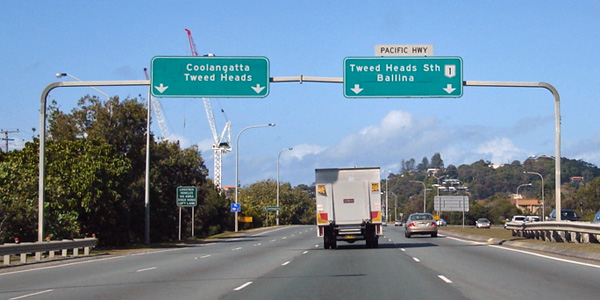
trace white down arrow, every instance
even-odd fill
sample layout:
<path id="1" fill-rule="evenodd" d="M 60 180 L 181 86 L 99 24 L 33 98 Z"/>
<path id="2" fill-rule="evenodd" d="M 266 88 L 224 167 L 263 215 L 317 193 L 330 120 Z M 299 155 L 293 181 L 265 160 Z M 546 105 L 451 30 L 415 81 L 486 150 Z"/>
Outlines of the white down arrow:
<path id="1" fill-rule="evenodd" d="M 364 88 L 360 88 L 359 84 L 355 84 L 353 89 L 352 87 L 351 89 L 355 94 L 359 94 L 363 89 Z"/>
<path id="2" fill-rule="evenodd" d="M 455 88 L 454 87 L 453 89 L 452 84 L 447 84 L 447 87 L 442 90 L 444 90 L 449 94 L 450 94 L 457 89 Z"/>
<path id="3" fill-rule="evenodd" d="M 160 93 L 163 93 L 167 88 L 168 90 L 168 86 L 164 86 L 163 83 L 159 83 L 161 84 L 159 86 L 155 86 L 156 90 Z"/>

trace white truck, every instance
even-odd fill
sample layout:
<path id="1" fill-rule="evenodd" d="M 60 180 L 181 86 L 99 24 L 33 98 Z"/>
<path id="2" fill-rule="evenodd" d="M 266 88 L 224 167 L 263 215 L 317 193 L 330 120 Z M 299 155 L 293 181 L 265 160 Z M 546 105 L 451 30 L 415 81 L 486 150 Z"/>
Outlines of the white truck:
<path id="1" fill-rule="evenodd" d="M 315 170 L 316 178 L 315 184 L 316 190 L 317 235 L 324 238 L 324 249 L 337 249 L 337 241 L 344 241 L 352 243 L 358 240 L 365 240 L 368 248 L 378 248 L 378 237 L 382 234 L 382 226 L 380 178 L 380 167 L 357 168 L 332 168 Z"/>

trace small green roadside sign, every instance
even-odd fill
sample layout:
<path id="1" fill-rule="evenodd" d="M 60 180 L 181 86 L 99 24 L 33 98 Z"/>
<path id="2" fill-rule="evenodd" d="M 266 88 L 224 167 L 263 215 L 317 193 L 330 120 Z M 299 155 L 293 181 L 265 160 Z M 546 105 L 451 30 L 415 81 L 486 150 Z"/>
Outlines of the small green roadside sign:
<path id="1" fill-rule="evenodd" d="M 181 186 L 177 188 L 177 206 L 182 207 L 193 207 L 197 206 L 197 191 L 196 187 L 192 186 Z"/>
<path id="2" fill-rule="evenodd" d="M 270 211 L 279 211 L 280 209 L 280 207 L 274 206 L 268 206 L 263 208 L 265 209 L 263 210 Z"/>
<path id="3" fill-rule="evenodd" d="M 463 88 L 463 69 L 462 58 L 458 57 L 349 57 L 344 60 L 344 96 L 348 98 L 375 97 L 461 97 Z"/>
<path id="4" fill-rule="evenodd" d="M 241 98 L 266 97 L 269 93 L 269 60 L 265 57 L 221 57 L 209 56 L 205 57 L 189 56 L 176 57 L 162 56 L 152 58 L 151 94 L 156 97 L 237 97 Z"/>

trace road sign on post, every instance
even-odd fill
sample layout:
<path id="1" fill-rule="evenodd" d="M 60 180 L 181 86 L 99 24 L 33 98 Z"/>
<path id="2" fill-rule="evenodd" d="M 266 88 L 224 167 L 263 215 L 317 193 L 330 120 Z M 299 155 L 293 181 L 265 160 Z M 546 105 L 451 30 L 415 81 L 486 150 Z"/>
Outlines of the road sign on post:
<path id="1" fill-rule="evenodd" d="M 197 206 L 197 192 L 196 187 L 192 186 L 187 186 L 183 187 L 181 186 L 177 188 L 177 206 L 182 207 L 193 207 Z"/>
<path id="2" fill-rule="evenodd" d="M 268 211 L 279 211 L 280 209 L 280 207 L 274 206 L 268 206 L 263 208 L 265 209 L 263 210 Z"/>
<path id="3" fill-rule="evenodd" d="M 202 57 L 191 56 L 187 57 L 165 57 L 157 56 L 152 59 L 152 67 L 151 90 L 153 96 L 158 97 L 237 97 L 241 98 L 258 97 L 266 97 L 269 93 L 269 60 L 265 57 L 216 57 L 212 56 Z"/>
<path id="4" fill-rule="evenodd" d="M 462 58 L 458 57 L 349 57 L 344 60 L 344 96 L 349 98 L 386 97 L 461 97 L 463 84 L 462 67 Z"/>
<path id="5" fill-rule="evenodd" d="M 241 204 L 239 203 L 231 203 L 231 206 L 230 211 L 234 213 L 236 212 L 239 213 L 241 212 Z"/>

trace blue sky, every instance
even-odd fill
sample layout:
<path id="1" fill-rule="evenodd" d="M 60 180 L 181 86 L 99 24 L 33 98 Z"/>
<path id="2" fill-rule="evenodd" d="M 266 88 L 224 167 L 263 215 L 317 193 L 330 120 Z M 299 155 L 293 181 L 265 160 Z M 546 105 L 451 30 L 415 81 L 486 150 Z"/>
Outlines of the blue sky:
<path id="1" fill-rule="evenodd" d="M 600 129 L 597 88 L 600 77 L 600 1 L 217 1 L 1 1 L 0 6 L 0 104 L 0 129 L 21 131 L 10 135 L 9 149 L 15 149 L 38 134 L 40 98 L 43 89 L 52 82 L 73 79 L 55 77 L 55 73 L 66 72 L 86 81 L 145 80 L 143 71 L 155 56 L 189 56 L 190 52 L 185 28 L 191 29 L 199 54 L 213 53 L 219 56 L 265 56 L 270 60 L 270 77 L 296 76 L 343 77 L 344 57 L 374 56 L 374 46 L 382 44 L 428 44 L 434 46 L 434 56 L 458 56 L 463 58 L 463 80 L 483 81 L 549 82 L 559 91 L 561 99 L 562 156 L 600 165 Z M 223 108 L 232 125 L 232 140 L 245 127 L 274 122 L 276 127 L 249 130 L 240 137 L 239 178 L 242 185 L 276 177 L 277 156 L 282 148 L 295 148 L 282 154 L 280 162 L 280 179 L 293 185 L 313 183 L 315 167 L 380 166 L 385 172 L 398 172 L 402 159 L 421 159 L 439 152 L 446 165 L 469 164 L 482 159 L 498 164 L 522 161 L 532 155 L 554 155 L 554 98 L 545 89 L 464 87 L 462 98 L 383 98 L 349 99 L 344 97 L 342 83 L 271 83 L 269 96 L 261 99 L 225 98 L 211 100 L 219 130 L 224 124 Z M 171 140 L 178 139 L 183 146 L 199 145 L 212 178 L 212 137 L 201 98 L 160 98 Z M 88 94 L 103 96 L 88 88 L 58 88 L 50 93 L 49 100 L 56 100 L 64 111 L 72 110 L 81 96 Z M 149 97 L 145 87 L 101 87 L 102 91 L 112 96 Z M 223 155 L 223 185 L 233 185 L 235 180 L 235 151 Z M 151 130 L 159 137 L 160 131 L 155 121 Z"/>

